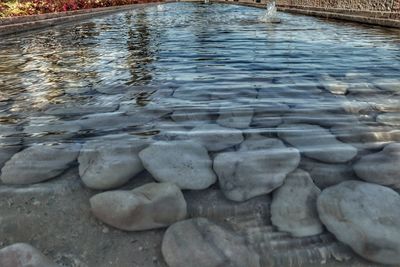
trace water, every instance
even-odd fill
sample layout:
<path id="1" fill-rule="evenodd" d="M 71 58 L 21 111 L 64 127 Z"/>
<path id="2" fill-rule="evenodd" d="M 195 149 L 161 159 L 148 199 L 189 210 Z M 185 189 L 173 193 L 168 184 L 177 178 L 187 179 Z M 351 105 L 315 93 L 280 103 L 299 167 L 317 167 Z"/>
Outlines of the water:
<path id="1" fill-rule="evenodd" d="M 84 181 L 88 187 L 104 189 L 120 188 L 138 171 L 132 170 L 127 177 L 120 177 L 121 167 L 111 165 L 113 161 L 131 157 L 126 144 L 140 142 L 139 151 L 152 142 L 165 141 L 144 159 L 147 169 L 158 179 L 172 169 L 157 156 L 166 155 L 178 166 L 186 166 L 182 172 L 187 176 L 171 175 L 186 189 L 203 189 L 207 187 L 223 191 L 226 198 L 240 202 L 280 187 L 279 181 L 271 187 L 258 183 L 259 173 L 273 173 L 270 168 L 280 167 L 275 171 L 283 177 L 299 165 L 308 172 L 321 189 L 347 179 L 357 179 L 351 168 L 359 159 L 381 151 L 388 143 L 400 141 L 400 56 L 400 31 L 280 13 L 281 24 L 265 23 L 259 19 L 266 11 L 247 7 L 216 4 L 174 3 L 162 6 L 151 6 L 25 34 L 5 37 L 0 40 L 0 166 L 19 151 L 40 145 L 57 148 L 46 157 L 41 147 L 18 162 L 8 163 L 2 174 L 2 182 L 28 184 L 54 178 L 61 173 L 50 169 L 57 165 L 57 171 L 80 167 L 86 162 L 82 156 L 77 163 L 78 152 L 103 151 L 98 167 L 107 166 L 112 175 L 99 181 Z M 247 177 L 238 177 L 239 189 L 246 188 L 252 193 L 233 192 L 228 178 L 241 173 Z M 262 150 L 278 164 L 264 163 L 257 158 L 260 152 L 248 154 L 247 150 Z M 323 174 L 333 179 L 319 179 L 312 170 L 317 165 Z M 240 172 L 232 172 L 231 160 L 244 165 Z M 372 166 L 383 174 L 385 165 L 378 160 Z M 202 163 L 197 172 L 188 172 L 193 162 Z M 120 178 L 109 185 L 102 183 L 114 175 Z M 395 182 L 382 179 L 380 183 L 392 186 Z M 201 144 L 201 148 L 192 147 L 193 140 Z M 197 174 L 205 174 L 200 183 Z M 177 149 L 171 153 L 169 144 Z M 217 158 L 223 151 L 227 156 Z M 99 142 L 103 147 L 89 142 Z"/>
<path id="2" fill-rule="evenodd" d="M 279 23 L 281 19 L 277 18 L 277 10 L 275 1 L 270 1 L 272 2 L 268 2 L 267 5 L 266 9 L 267 9 L 265 13 L 260 19 L 261 21 L 266 22 L 275 23 Z"/>

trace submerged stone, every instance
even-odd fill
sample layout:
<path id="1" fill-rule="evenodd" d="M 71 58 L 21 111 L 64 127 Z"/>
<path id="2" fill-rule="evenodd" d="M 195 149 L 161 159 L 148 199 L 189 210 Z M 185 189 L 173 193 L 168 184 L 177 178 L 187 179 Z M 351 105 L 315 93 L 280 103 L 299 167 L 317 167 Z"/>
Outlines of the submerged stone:
<path id="1" fill-rule="evenodd" d="M 238 151 L 230 152 L 224 152 L 217 155 L 214 160 L 214 169 L 218 176 L 221 189 L 226 197 L 231 200 L 238 201 L 244 201 L 256 196 L 268 193 L 281 186 L 287 174 L 294 170 L 298 166 L 300 159 L 299 152 L 294 148 L 286 147 L 279 139 L 268 138 L 258 136 L 250 138 L 243 143 Z"/>
<path id="2" fill-rule="evenodd" d="M 167 142 L 161 141 L 152 144 L 148 147 L 140 152 L 139 156 L 146 170 L 148 170 L 154 177 L 157 181 L 174 183 L 179 187 L 183 189 L 201 190 L 208 187 L 216 182 L 216 176 L 212 170 L 212 162 L 205 148 L 201 145 L 197 143 L 188 141 L 173 141 Z"/>
<path id="3" fill-rule="evenodd" d="M 302 237 L 316 235 L 323 232 L 323 227 L 318 217 L 316 205 L 317 198 L 321 191 L 313 182 L 308 173 L 300 169 L 298 169 L 289 174 L 285 180 L 283 185 L 274 191 L 271 206 L 271 222 L 281 231 L 288 232 L 297 237 Z"/>
<path id="4" fill-rule="evenodd" d="M 7 161 L 2 169 L 1 181 L 6 184 L 29 184 L 41 182 L 56 177 L 66 170 L 77 157 L 81 146 L 78 144 L 36 144 L 38 145 L 33 145 L 17 153 L 8 161 Z"/>
<path id="5" fill-rule="evenodd" d="M 357 149 L 351 145 L 338 141 L 328 130 L 316 125 L 304 124 L 290 124 L 286 125 L 282 125 L 278 127 L 278 134 L 280 138 L 299 149 L 302 153 L 311 158 L 330 163 L 341 163 L 349 161 L 357 155 Z"/>
<path id="6" fill-rule="evenodd" d="M 334 234 L 338 240 L 350 246 L 356 253 L 369 260 L 384 264 L 400 264 L 400 208 L 400 195 L 391 189 L 383 186 L 359 181 L 347 181 L 323 190 L 317 201 L 317 206 L 320 219 L 330 232 Z"/>
<path id="7" fill-rule="evenodd" d="M 222 126 L 226 127 L 243 129 L 248 128 L 250 124 L 252 121 L 253 114 L 254 112 L 252 108 L 243 108 L 240 107 L 236 108 L 231 108 L 225 109 L 221 108 L 219 112 L 219 116 L 217 120 L 217 123 Z"/>
<path id="8" fill-rule="evenodd" d="M 386 145 L 382 151 L 362 157 L 359 161 L 354 164 L 354 170 L 358 177 L 364 180 L 369 182 L 393 187 L 400 190 L 400 143 L 392 143 L 387 145 Z"/>
<path id="9" fill-rule="evenodd" d="M 302 158 L 300 163 L 300 167 L 308 172 L 316 185 L 321 189 L 335 185 L 348 180 L 356 180 L 357 178 L 354 172 L 351 164 L 341 163 L 325 163 L 303 157 Z"/>
<path id="10" fill-rule="evenodd" d="M 138 231 L 158 228 L 167 226 L 185 218 L 187 213 L 186 206 L 186 202 L 181 191 L 176 185 L 169 183 L 150 183 L 134 189 L 130 191 L 109 191 L 95 195 L 90 200 L 91 209 L 94 215 L 103 222 L 119 229 L 130 231 Z"/>
<path id="11" fill-rule="evenodd" d="M 205 125 L 200 125 L 192 129 L 188 134 L 188 138 L 196 142 L 200 143 L 206 147 L 208 151 L 217 151 L 225 149 L 231 147 L 240 143 L 243 141 L 243 136 L 241 131 L 237 129 L 222 127 L 216 124 L 203 124 Z"/>
<path id="12" fill-rule="evenodd" d="M 249 247 L 247 245 L 244 238 L 204 218 L 197 218 L 175 223 L 170 226 L 165 233 L 162 243 L 162 253 L 166 262 L 169 267 L 187 267 L 189 262 L 191 266 L 218 267 L 222 266 L 237 267 L 260 267 L 260 262 L 259 255 Z"/>
<path id="13" fill-rule="evenodd" d="M 78 158 L 79 166 L 79 173 L 83 182 L 87 187 L 104 190 L 114 188 L 123 185 L 140 172 L 144 170 L 140 159 L 138 156 L 139 151 L 144 148 L 146 144 L 145 140 L 138 139 L 128 135 L 110 135 L 112 136 L 103 137 L 96 140 L 87 142 L 82 148 Z"/>

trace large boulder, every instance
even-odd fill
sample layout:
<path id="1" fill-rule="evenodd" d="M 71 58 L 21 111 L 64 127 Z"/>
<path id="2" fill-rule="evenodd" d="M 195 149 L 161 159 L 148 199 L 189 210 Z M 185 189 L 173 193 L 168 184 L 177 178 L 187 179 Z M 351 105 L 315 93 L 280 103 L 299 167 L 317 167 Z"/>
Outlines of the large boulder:
<path id="1" fill-rule="evenodd" d="M 351 145 L 338 141 L 328 130 L 316 125 L 304 124 L 286 124 L 278 126 L 278 135 L 286 142 L 297 148 L 308 157 L 321 161 L 331 163 L 340 163 L 347 162 L 354 158 L 357 154 L 357 149 Z"/>
<path id="2" fill-rule="evenodd" d="M 350 246 L 356 253 L 369 260 L 384 264 L 400 264 L 400 195 L 391 189 L 383 186 L 359 181 L 347 181 L 323 190 L 317 201 L 317 206 L 320 219 L 330 232 L 334 234 L 338 240 Z"/>
<path id="3" fill-rule="evenodd" d="M 65 171 L 77 157 L 81 146 L 78 144 L 68 144 L 39 144 L 31 146 L 17 153 L 8 161 L 7 161 L 2 169 L 1 181 L 6 184 L 32 184 L 48 180 L 59 175 Z"/>
<path id="4" fill-rule="evenodd" d="M 139 157 L 138 156 L 139 151 L 144 148 L 146 141 L 141 139 L 133 138 L 129 135 L 113 135 L 107 137 L 92 141 L 87 142 L 82 148 L 78 158 L 79 166 L 79 173 L 84 184 L 90 188 L 104 190 L 114 188 L 123 185 L 140 172 L 144 170 L 143 166 Z"/>
<path id="5" fill-rule="evenodd" d="M 130 231 L 137 231 L 158 228 L 167 226 L 175 222 L 185 218 L 187 213 L 186 202 L 181 191 L 176 185 L 169 183 L 150 183 L 134 189 L 130 191 L 125 191 L 121 190 L 104 192 L 93 196 L 90 200 L 91 209 L 94 215 L 103 222 L 119 229 Z"/>
<path id="6" fill-rule="evenodd" d="M 271 222 L 281 231 L 288 232 L 297 237 L 302 237 L 316 235 L 323 232 L 323 227 L 318 217 L 316 205 L 317 198 L 321 191 L 313 182 L 308 173 L 300 169 L 298 169 L 289 174 L 285 180 L 283 185 L 274 191 L 271 206 Z"/>
<path id="7" fill-rule="evenodd" d="M 40 251 L 28 244 L 22 243 L 17 243 L 0 249 L 0 266 L 3 267 L 56 267 L 58 266 L 45 256 Z"/>
<path id="8" fill-rule="evenodd" d="M 259 195 L 266 194 L 281 186 L 287 174 L 294 170 L 298 166 L 300 159 L 299 152 L 294 148 L 287 147 L 278 139 L 262 137 L 263 136 L 254 136 L 243 142 L 238 151 L 221 153 L 216 156 L 214 160 L 214 169 L 218 176 L 221 189 L 228 199 L 236 201 L 243 201 Z"/>
<path id="9" fill-rule="evenodd" d="M 353 167 L 355 172 L 357 176 L 366 181 L 383 185 L 394 187 L 400 190 L 400 143 L 393 143 L 384 147 L 382 151 L 362 157 L 359 161 L 355 163 Z"/>
<path id="10" fill-rule="evenodd" d="M 197 218 L 176 223 L 168 228 L 164 236 L 162 244 L 162 254 L 169 267 L 185 267 L 189 266 L 210 267 L 218 267 L 222 266 L 231 267 L 260 267 L 259 255 L 246 245 L 244 238 L 239 236 L 232 232 L 204 218 Z"/>
<path id="11" fill-rule="evenodd" d="M 164 182 L 170 182 L 174 183 L 183 189 L 201 190 L 208 187 L 216 182 L 216 176 L 212 169 L 212 162 L 206 149 L 201 145 L 194 142 L 186 141 L 175 141 L 167 142 L 161 141 L 152 144 L 140 152 L 139 156 L 142 161 L 143 165 L 154 177 L 157 181 Z"/>

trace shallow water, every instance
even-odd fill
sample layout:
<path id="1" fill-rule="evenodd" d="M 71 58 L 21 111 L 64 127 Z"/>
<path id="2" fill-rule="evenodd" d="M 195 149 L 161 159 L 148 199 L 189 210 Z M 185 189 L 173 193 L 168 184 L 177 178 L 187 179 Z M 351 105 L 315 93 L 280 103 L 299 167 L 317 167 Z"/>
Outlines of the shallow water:
<path id="1" fill-rule="evenodd" d="M 0 167 L 7 162 L 2 171 L 2 182 L 12 184 L 31 184 L 54 178 L 78 162 L 80 174 L 86 186 L 96 189 L 119 188 L 144 168 L 158 181 L 172 180 L 182 189 L 204 189 L 219 181 L 212 189 L 222 190 L 226 198 L 236 201 L 244 201 L 270 192 L 281 186 L 285 176 L 299 166 L 309 172 L 315 184 L 322 189 L 346 180 L 362 179 L 399 189 L 400 183 L 386 174 L 396 163 L 386 161 L 387 156 L 378 156 L 371 166 L 369 156 L 381 151 L 387 144 L 400 141 L 400 31 L 280 13 L 281 24 L 264 23 L 260 19 L 266 10 L 238 6 L 214 4 L 174 3 L 161 7 L 151 6 L 26 34 L 4 37 L 0 42 Z M 371 181 L 368 172 L 370 166 L 385 176 L 381 181 Z M 369 159 L 354 174 L 354 163 L 365 157 Z M 154 141 L 168 141 L 158 142 L 138 158 L 137 154 Z M 21 161 L 15 156 L 30 147 L 40 148 L 21 155 Z M 101 176 L 119 176 L 118 181 L 101 180 Z M 278 174 L 270 180 L 265 184 L 265 173 Z M 399 147 L 393 147 L 394 155 L 399 156 Z M 137 160 L 127 167 L 133 156 Z M 97 177 L 87 177 L 92 171 Z"/>
<path id="2" fill-rule="evenodd" d="M 375 117 L 382 112 L 399 112 L 398 91 L 389 91 L 379 88 L 382 79 L 396 79 L 388 83 L 398 83 L 400 38 L 399 32 L 355 25 L 321 21 L 317 18 L 279 14 L 284 22 L 279 25 L 268 24 L 257 21 L 264 10 L 234 6 L 181 3 L 166 5 L 162 13 L 154 6 L 58 27 L 21 36 L 3 38 L 0 43 L 1 105 L 1 121 L 3 125 L 40 126 L 24 132 L 23 136 L 33 137 L 35 143 L 45 141 L 57 133 L 62 133 L 55 140 L 60 141 L 68 139 L 81 140 L 87 135 L 87 130 L 95 135 L 132 126 L 129 132 L 157 130 L 169 121 L 168 114 L 154 122 L 147 118 L 117 127 L 105 126 L 98 130 L 95 124 L 84 128 L 83 133 L 75 131 L 65 139 L 62 130 L 46 129 L 46 125 L 68 121 L 73 123 L 83 115 L 122 110 L 134 112 L 146 109 L 146 105 L 169 112 L 180 108 L 198 113 L 206 112 L 218 116 L 218 108 L 233 109 L 240 107 L 262 109 L 264 102 L 283 103 L 290 107 L 290 115 L 311 118 L 326 117 L 336 121 L 337 116 L 327 112 L 338 113 L 351 120 L 357 120 L 364 124 L 383 125 L 375 122 Z M 342 105 L 348 101 L 356 106 L 359 101 L 373 106 L 362 114 L 351 114 L 342 110 Z M 331 94 L 323 85 L 339 83 L 348 89 L 345 96 Z"/>

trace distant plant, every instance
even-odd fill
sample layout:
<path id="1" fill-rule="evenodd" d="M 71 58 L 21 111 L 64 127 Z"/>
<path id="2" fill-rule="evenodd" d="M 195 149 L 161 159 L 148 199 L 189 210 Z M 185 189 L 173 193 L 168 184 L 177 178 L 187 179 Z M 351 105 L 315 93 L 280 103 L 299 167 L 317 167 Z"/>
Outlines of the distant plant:
<path id="1" fill-rule="evenodd" d="M 83 9 L 103 7 L 123 5 L 136 3 L 145 1 L 147 0 L 79 0 L 0 0 L 0 17 L 13 16 L 30 15 L 46 13 L 55 12 L 62 12 Z"/>

